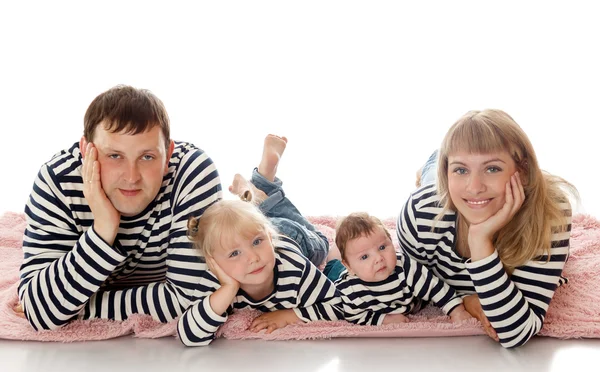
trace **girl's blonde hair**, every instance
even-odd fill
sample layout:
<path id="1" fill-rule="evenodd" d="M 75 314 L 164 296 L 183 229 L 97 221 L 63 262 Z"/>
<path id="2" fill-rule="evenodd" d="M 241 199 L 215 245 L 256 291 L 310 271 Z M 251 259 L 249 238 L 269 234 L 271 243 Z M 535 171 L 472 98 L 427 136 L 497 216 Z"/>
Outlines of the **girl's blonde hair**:
<path id="1" fill-rule="evenodd" d="M 270 236 L 276 235 L 276 230 L 266 217 L 262 214 L 260 210 L 250 203 L 239 200 L 220 200 L 205 210 L 201 217 L 193 217 L 188 220 L 188 238 L 193 241 L 194 245 L 201 253 L 204 257 L 211 256 L 215 249 L 231 247 L 235 240 L 240 237 L 251 239 L 260 233 L 264 233 Z"/>
<path id="2" fill-rule="evenodd" d="M 544 253 L 549 257 L 552 233 L 557 232 L 553 227 L 566 229 L 567 219 L 561 203 L 569 203 L 568 194 L 578 198 L 575 187 L 563 179 L 549 174 L 541 170 L 533 147 L 526 134 L 510 116 L 501 110 L 488 109 L 481 111 L 471 111 L 462 116 L 448 131 L 442 143 L 439 153 L 437 187 L 443 209 L 436 219 L 440 219 L 447 210 L 452 210 L 458 213 L 449 195 L 448 184 L 448 156 L 458 152 L 479 153 L 483 154 L 506 151 L 510 154 L 515 163 L 523 184 L 525 195 L 524 203 L 512 220 L 495 235 L 494 244 L 505 267 L 510 273 L 515 268 Z M 542 253 L 539 248 L 545 249 Z"/>

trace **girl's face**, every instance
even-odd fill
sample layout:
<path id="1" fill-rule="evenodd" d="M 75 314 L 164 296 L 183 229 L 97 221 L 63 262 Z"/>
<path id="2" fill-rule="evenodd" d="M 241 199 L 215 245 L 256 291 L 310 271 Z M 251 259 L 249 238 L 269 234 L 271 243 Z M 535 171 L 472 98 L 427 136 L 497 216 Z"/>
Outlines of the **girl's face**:
<path id="1" fill-rule="evenodd" d="M 457 210 L 466 220 L 470 224 L 479 224 L 498 212 L 505 205 L 506 186 L 510 181 L 511 176 L 517 171 L 516 163 L 507 151 L 483 154 L 461 152 L 448 155 L 448 186 L 450 197 Z"/>
<path id="2" fill-rule="evenodd" d="M 248 237 L 242 236 L 235 237 L 226 245 L 214 250 L 212 255 L 216 262 L 223 270 L 228 275 L 240 283 L 240 287 L 260 285 L 273 282 L 275 259 L 274 246 L 273 248 L 271 237 L 268 233 L 261 231 Z"/>

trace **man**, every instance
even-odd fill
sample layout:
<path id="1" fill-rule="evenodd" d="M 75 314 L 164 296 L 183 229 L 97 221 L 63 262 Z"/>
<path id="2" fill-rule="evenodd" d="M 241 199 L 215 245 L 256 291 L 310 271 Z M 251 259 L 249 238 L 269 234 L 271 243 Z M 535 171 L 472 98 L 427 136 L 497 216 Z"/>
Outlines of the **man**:
<path id="1" fill-rule="evenodd" d="M 168 115 L 161 101 L 149 91 L 126 86 L 117 86 L 96 97 L 85 114 L 83 138 L 69 149 L 60 152 L 41 167 L 25 209 L 27 224 L 23 241 L 24 259 L 20 273 L 19 296 L 25 316 L 36 330 L 59 328 L 73 319 L 100 318 L 122 320 L 135 313 L 149 314 L 158 321 L 165 322 L 173 320 L 187 308 L 194 291 L 203 290 L 198 283 L 207 270 L 205 264 L 200 262 L 187 237 L 187 222 L 190 216 L 200 216 L 207 207 L 221 198 L 221 186 L 218 173 L 212 161 L 203 151 L 188 143 L 171 141 Z"/>

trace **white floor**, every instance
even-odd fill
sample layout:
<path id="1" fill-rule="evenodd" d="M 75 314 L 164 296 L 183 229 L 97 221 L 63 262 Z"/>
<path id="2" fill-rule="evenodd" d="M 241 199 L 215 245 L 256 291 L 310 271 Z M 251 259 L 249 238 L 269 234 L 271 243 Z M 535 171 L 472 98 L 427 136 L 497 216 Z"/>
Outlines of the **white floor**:
<path id="1" fill-rule="evenodd" d="M 0 340 L 0 371 L 21 372 L 39 371 L 50 372 L 78 372 L 161 371 L 165 372 L 204 371 L 266 371 L 276 369 L 288 372 L 301 371 L 335 372 L 340 371 L 370 371 L 386 369 L 401 371 L 529 371 L 600 371 L 600 339 L 563 340 L 541 337 L 535 338 L 522 348 L 511 350 L 505 350 L 485 336 L 469 337 L 340 339 L 290 342 L 217 340 L 207 348 L 186 348 L 173 338 L 152 340 L 127 337 L 105 341 L 68 344 L 12 341 Z"/>

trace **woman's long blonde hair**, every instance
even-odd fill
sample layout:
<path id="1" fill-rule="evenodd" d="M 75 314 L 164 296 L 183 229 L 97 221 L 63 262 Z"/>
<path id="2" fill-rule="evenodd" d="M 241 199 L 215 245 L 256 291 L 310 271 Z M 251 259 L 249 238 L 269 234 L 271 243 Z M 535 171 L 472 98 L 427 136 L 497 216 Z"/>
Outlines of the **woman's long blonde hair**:
<path id="1" fill-rule="evenodd" d="M 541 170 L 533 147 L 526 134 L 510 116 L 501 110 L 488 109 L 481 111 L 471 111 L 462 116 L 448 131 L 442 143 L 439 153 L 437 188 L 443 210 L 438 217 L 439 219 L 448 209 L 458 213 L 450 197 L 448 187 L 448 156 L 457 152 L 488 153 L 506 151 L 511 155 L 521 176 L 525 194 L 524 203 L 512 220 L 494 236 L 494 245 L 505 268 L 510 272 L 515 268 L 540 255 L 550 253 L 552 232 L 558 232 L 552 228 L 566 228 L 567 218 L 561 204 L 569 202 L 568 193 L 578 198 L 576 187 L 561 178 L 549 174 Z"/>

